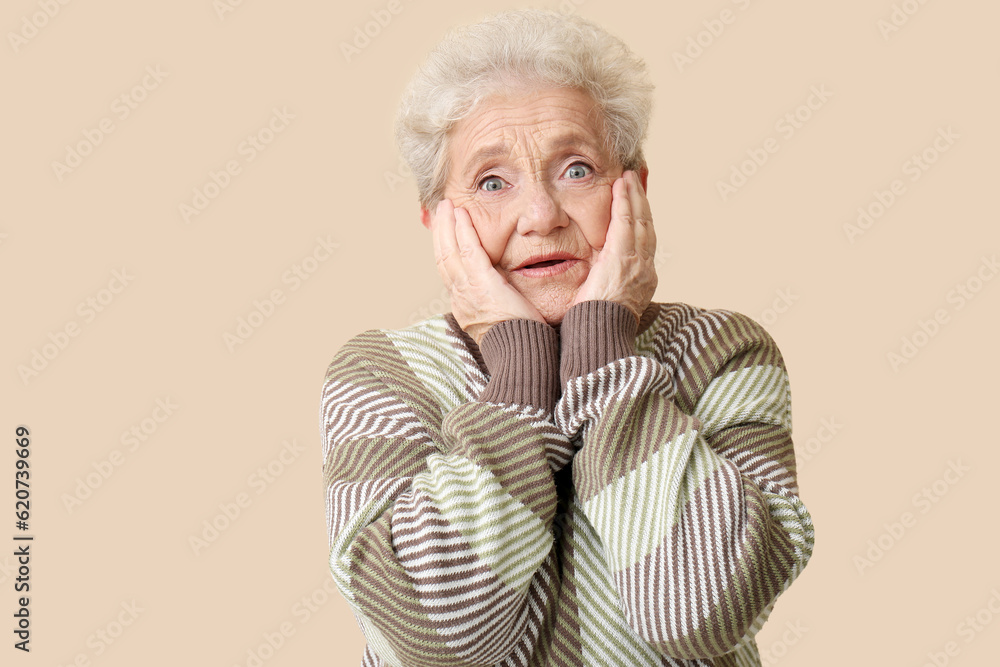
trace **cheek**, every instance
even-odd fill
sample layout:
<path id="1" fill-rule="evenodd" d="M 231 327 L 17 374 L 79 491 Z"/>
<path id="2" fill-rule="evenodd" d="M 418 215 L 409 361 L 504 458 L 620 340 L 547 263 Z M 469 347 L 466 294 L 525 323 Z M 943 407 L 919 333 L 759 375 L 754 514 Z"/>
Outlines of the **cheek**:
<path id="1" fill-rule="evenodd" d="M 580 193 L 567 202 L 566 210 L 570 217 L 576 221 L 589 245 L 593 248 L 602 248 L 605 242 L 607 230 L 610 222 L 611 214 L 612 191 L 611 185 L 597 187 L 584 193 Z"/>
<path id="2" fill-rule="evenodd" d="M 469 213 L 481 244 L 494 265 L 498 263 L 504 255 L 509 235 L 504 233 L 500 225 L 498 212 L 486 207 L 479 206 L 474 202 L 470 201 L 462 205 Z"/>

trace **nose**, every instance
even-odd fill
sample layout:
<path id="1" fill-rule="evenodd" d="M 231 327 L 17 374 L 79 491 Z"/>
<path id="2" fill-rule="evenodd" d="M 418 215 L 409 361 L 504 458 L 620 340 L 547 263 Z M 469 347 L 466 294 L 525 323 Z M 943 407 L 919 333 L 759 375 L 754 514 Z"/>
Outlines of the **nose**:
<path id="1" fill-rule="evenodd" d="M 534 181 L 522 187 L 517 203 L 517 211 L 518 215 L 517 230 L 519 234 L 527 235 L 533 232 L 543 236 L 550 234 L 557 228 L 567 226 L 569 222 L 567 214 L 544 182 Z"/>

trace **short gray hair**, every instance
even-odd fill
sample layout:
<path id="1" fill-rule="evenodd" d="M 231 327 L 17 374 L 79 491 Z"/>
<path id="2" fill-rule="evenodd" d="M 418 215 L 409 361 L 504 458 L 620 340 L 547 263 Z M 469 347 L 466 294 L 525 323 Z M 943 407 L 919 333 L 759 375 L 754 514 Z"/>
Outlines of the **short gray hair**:
<path id="1" fill-rule="evenodd" d="M 470 114 L 481 101 L 493 95 L 509 92 L 524 84 L 582 90 L 590 95 L 602 117 L 607 152 L 627 170 L 636 170 L 646 165 L 642 150 L 652 106 L 652 84 L 648 81 L 645 63 L 618 38 L 581 17 L 544 10 L 530 9 L 498 13 L 476 24 L 452 30 L 432 52 L 409 83 L 401 101 L 395 127 L 396 140 L 403 158 L 415 177 L 421 206 L 430 210 L 443 196 L 448 170 L 448 133 L 455 123 Z"/>

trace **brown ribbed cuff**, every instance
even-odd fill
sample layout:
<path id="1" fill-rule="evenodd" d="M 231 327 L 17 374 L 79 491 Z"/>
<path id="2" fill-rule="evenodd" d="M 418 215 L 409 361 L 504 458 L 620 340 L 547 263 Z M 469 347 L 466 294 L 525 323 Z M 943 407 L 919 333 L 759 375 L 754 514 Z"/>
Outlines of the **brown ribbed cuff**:
<path id="1" fill-rule="evenodd" d="M 560 381 L 563 386 L 572 378 L 582 376 L 618 359 L 633 355 L 638 323 L 634 314 L 626 306 L 614 301 L 594 300 L 580 303 L 570 308 L 566 313 L 560 326 L 561 351 L 560 368 Z"/>
<path id="2" fill-rule="evenodd" d="M 558 392 L 559 346 L 559 335 L 553 327 L 545 323 L 529 319 L 515 319 L 496 323 L 489 328 L 478 346 L 491 376 L 479 400 L 488 402 L 525 404 L 551 411 L 555 404 Z"/>

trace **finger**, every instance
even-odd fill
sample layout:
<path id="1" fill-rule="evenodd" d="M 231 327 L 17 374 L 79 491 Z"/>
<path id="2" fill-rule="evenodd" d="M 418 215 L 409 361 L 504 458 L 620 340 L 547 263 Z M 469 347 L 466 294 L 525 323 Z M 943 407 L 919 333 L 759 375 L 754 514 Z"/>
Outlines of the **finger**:
<path id="1" fill-rule="evenodd" d="M 651 221 L 647 226 L 647 232 L 648 236 L 646 242 L 646 246 L 649 252 L 650 256 L 654 256 L 656 252 L 657 242 L 655 226 Z"/>
<path id="2" fill-rule="evenodd" d="M 637 172 L 632 171 L 631 173 L 631 184 L 633 187 L 630 191 L 630 199 L 634 216 L 636 220 L 641 220 L 647 223 L 653 221 L 648 199 Z"/>
<path id="3" fill-rule="evenodd" d="M 651 256 L 655 255 L 657 244 L 656 228 L 651 213 L 650 213 L 648 218 L 647 231 L 648 235 L 647 244 L 646 244 Z M 649 209 L 648 199 L 646 202 L 647 212 Z"/>
<path id="4" fill-rule="evenodd" d="M 608 232 L 608 238 L 605 244 L 605 248 L 611 245 L 614 252 L 624 256 L 632 254 L 635 248 L 633 213 L 629 195 L 627 172 L 613 186 L 612 217 Z"/>
<path id="5" fill-rule="evenodd" d="M 648 259 L 655 254 L 655 231 L 652 222 L 649 204 L 637 173 L 633 171 L 629 173 L 629 196 L 631 209 L 633 213 L 633 221 L 635 245 L 636 252 L 644 259 Z"/>
<path id="6" fill-rule="evenodd" d="M 440 244 L 441 226 L 440 219 L 442 215 L 442 208 L 447 200 L 440 200 L 431 216 L 431 222 L 430 229 L 432 233 L 432 242 L 435 261 L 439 263 L 441 256 L 441 242 Z"/>
<path id="7" fill-rule="evenodd" d="M 459 262 L 457 245 L 455 234 L 454 206 L 450 200 L 444 199 L 439 204 L 432 225 L 434 235 L 436 263 L 442 278 L 449 288 L 455 283 L 456 279 L 461 272 L 460 266 L 455 266 Z"/>
<path id="8" fill-rule="evenodd" d="M 487 279 L 493 267 L 488 255 L 483 247 L 467 210 L 461 207 L 454 209 L 456 239 L 463 263 L 471 278 L 474 276 L 478 278 L 477 282 Z"/>

